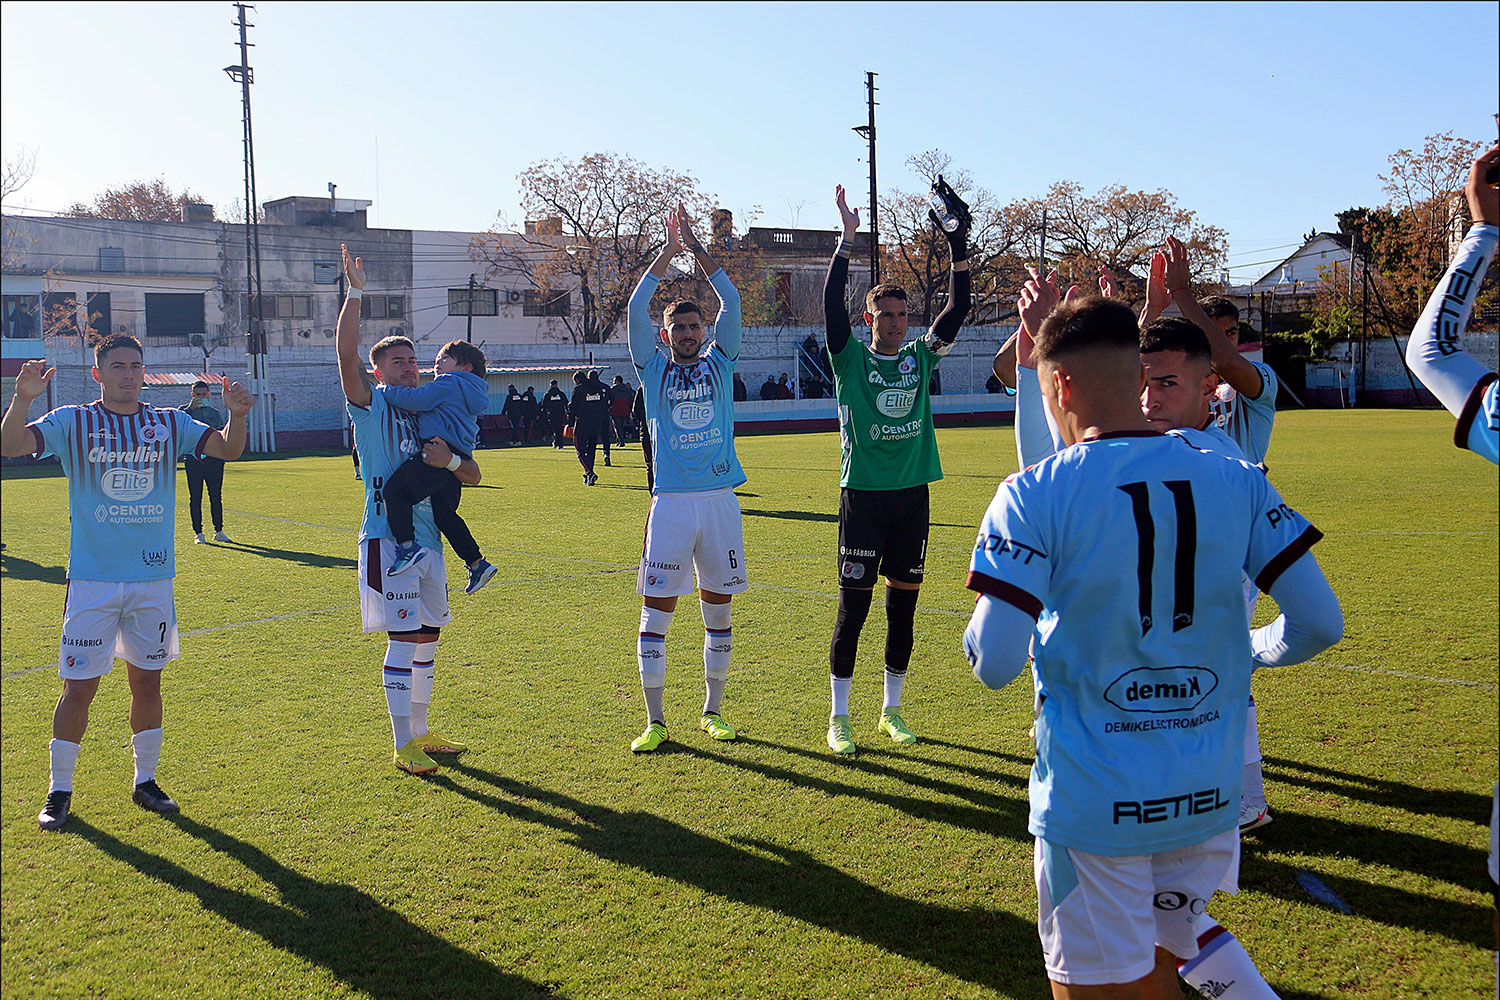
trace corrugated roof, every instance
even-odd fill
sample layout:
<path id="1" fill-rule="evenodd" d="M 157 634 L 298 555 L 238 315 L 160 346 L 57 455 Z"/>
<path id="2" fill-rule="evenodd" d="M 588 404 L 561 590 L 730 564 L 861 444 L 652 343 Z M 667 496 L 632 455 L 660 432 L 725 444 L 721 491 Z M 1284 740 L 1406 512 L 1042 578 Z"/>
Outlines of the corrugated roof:
<path id="1" fill-rule="evenodd" d="M 144 377 L 144 383 L 148 386 L 190 386 L 196 382 L 202 381 L 221 386 L 228 384 L 229 380 L 223 374 L 204 372 L 148 373 Z"/>

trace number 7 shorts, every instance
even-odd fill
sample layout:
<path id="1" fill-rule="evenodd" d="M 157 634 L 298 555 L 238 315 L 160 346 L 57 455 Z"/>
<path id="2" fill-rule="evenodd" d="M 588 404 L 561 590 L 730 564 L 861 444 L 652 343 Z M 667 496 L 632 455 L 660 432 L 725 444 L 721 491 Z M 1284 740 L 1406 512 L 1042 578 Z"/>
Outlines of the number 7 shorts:
<path id="1" fill-rule="evenodd" d="M 66 680 L 83 680 L 101 677 L 111 672 L 116 657 L 143 669 L 161 670 L 168 661 L 180 659 L 173 579 L 137 582 L 115 582 L 72 579 L 68 581 L 59 658 L 59 675 Z"/>
<path id="2" fill-rule="evenodd" d="M 638 578 L 638 594 L 650 597 L 675 597 L 694 593 L 692 570 L 696 570 L 698 588 L 721 594 L 738 594 L 748 589 L 740 505 L 731 488 L 699 492 L 659 494 L 652 498 Z"/>

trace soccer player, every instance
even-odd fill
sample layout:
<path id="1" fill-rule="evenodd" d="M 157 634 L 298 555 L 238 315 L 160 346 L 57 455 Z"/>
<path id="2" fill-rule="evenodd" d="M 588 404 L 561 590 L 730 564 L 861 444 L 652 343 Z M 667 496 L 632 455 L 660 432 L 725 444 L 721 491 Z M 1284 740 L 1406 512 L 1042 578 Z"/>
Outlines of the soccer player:
<path id="1" fill-rule="evenodd" d="M 102 389 L 98 402 L 56 408 L 30 424 L 25 419 L 32 402 L 45 391 L 56 371 L 41 360 L 26 361 L 17 375 L 13 397 L 0 424 L 0 452 L 8 457 L 56 455 L 67 478 L 71 526 L 68 583 L 59 656 L 63 691 L 54 711 L 49 792 L 37 821 L 43 830 L 59 830 L 69 817 L 75 768 L 99 679 L 113 670 L 115 658 L 124 659 L 131 696 L 129 714 L 135 765 L 133 801 L 151 812 L 172 813 L 179 807 L 155 782 L 163 741 L 161 670 L 180 656 L 174 596 L 175 558 L 174 539 L 177 458 L 188 455 L 234 461 L 244 451 L 246 427 L 243 418 L 252 406 L 252 396 L 237 382 L 224 393 L 229 417 L 223 432 L 196 421 L 183 410 L 160 408 L 139 401 L 145 373 L 143 348 L 136 338 L 114 333 L 96 344 L 92 376 Z"/>
<path id="2" fill-rule="evenodd" d="M 859 223 L 858 211 L 849 209 L 842 185 L 835 190 L 844 232 L 830 264 L 824 291 L 827 348 L 831 356 L 841 435 L 841 493 L 839 511 L 839 604 L 830 647 L 831 710 L 826 743 L 835 754 L 853 754 L 856 749 L 850 718 L 849 698 L 861 629 L 869 612 L 877 575 L 885 575 L 886 636 L 883 704 L 877 728 L 897 743 L 910 744 L 918 739 L 901 714 L 903 686 L 914 644 L 914 616 L 924 572 L 929 526 L 929 484 L 942 478 L 929 391 L 933 371 L 951 348 L 970 306 L 970 280 L 966 238 L 969 226 L 967 208 L 945 184 L 944 194 L 961 219 L 957 229 L 946 233 L 952 260 L 948 301 L 923 338 L 907 343 L 907 293 L 897 285 L 878 284 L 867 293 L 864 318 L 871 331 L 869 344 L 854 342 L 845 296 L 852 242 Z"/>
<path id="3" fill-rule="evenodd" d="M 650 437 L 654 446 L 654 480 L 638 582 L 643 601 L 638 639 L 638 666 L 647 713 L 648 727 L 630 746 L 633 752 L 652 752 L 668 739 L 663 703 L 666 662 L 664 641 L 680 596 L 693 592 L 690 564 L 696 576 L 705 631 L 703 650 L 706 695 L 698 727 L 715 740 L 735 740 L 737 733 L 721 716 L 721 703 L 732 652 L 731 599 L 748 588 L 740 507 L 733 489 L 747 480 L 735 452 L 732 377 L 741 342 L 740 294 L 693 234 L 681 204 L 667 219 L 667 241 L 632 294 L 628 309 L 628 339 L 631 358 L 640 376 Z M 650 302 L 673 257 L 686 248 L 691 251 L 721 301 L 710 346 L 705 347 L 704 313 L 697 303 L 680 299 L 667 306 L 659 339 L 650 312 Z"/>
<path id="4" fill-rule="evenodd" d="M 1236 849 L 1240 743 L 1251 667 L 1300 663 L 1338 640 L 1343 628 L 1338 604 L 1309 550 L 1320 534 L 1282 500 L 1259 470 L 1151 430 L 1141 409 L 1140 335 L 1135 315 L 1118 303 L 1092 297 L 1063 305 L 1042 324 L 1033 349 L 1045 401 L 1065 450 L 1002 483 L 981 524 L 967 585 L 980 594 L 963 642 L 978 679 L 995 689 L 1018 676 L 1032 647 L 1037 747 L 1030 792 L 1041 941 L 1054 996 L 1126 997 L 1174 995 L 1177 962 L 1198 956 L 1198 915 L 1231 863 Z M 1248 631 L 1240 595 L 1241 572 L 1277 598 L 1284 615 L 1255 633 Z M 1120 573 L 1121 554 L 1134 554 L 1134 572 Z"/>
<path id="5" fill-rule="evenodd" d="M 1500 145 L 1486 151 L 1473 163 L 1465 190 L 1472 225 L 1426 305 L 1408 341 L 1405 358 L 1411 370 L 1457 420 L 1453 443 L 1494 463 L 1500 463 L 1500 381 L 1495 373 L 1465 351 L 1460 343 L 1500 237 L 1500 192 L 1486 177 L 1500 167 Z M 1500 906 L 1500 782 L 1493 791 L 1488 873 L 1496 900 Z M 1494 926 L 1500 944 L 1500 909 Z"/>
<path id="6" fill-rule="evenodd" d="M 382 679 L 394 740 L 394 764 L 413 775 L 435 772 L 438 766 L 428 753 L 462 753 L 467 745 L 432 731 L 428 723 L 440 630 L 450 622 L 446 568 L 430 502 L 425 499 L 413 507 L 415 539 L 432 553 L 405 575 L 392 581 L 385 574 L 395 556 L 396 543 L 387 520 L 383 491 L 386 480 L 411 456 L 421 453 L 428 464 L 448 468 L 462 483 L 477 485 L 482 475 L 474 460 L 453 454 L 441 439 L 419 440 L 416 415 L 396 408 L 379 392 L 373 391 L 358 351 L 360 301 L 366 278 L 361 261 L 343 248 L 343 263 L 350 291 L 339 315 L 335 338 L 340 380 L 362 465 L 366 501 L 358 543 L 358 573 L 362 624 L 365 632 L 388 632 Z M 411 339 L 399 336 L 383 338 L 371 348 L 369 362 L 380 384 L 415 388 L 419 382 L 417 356 Z"/>

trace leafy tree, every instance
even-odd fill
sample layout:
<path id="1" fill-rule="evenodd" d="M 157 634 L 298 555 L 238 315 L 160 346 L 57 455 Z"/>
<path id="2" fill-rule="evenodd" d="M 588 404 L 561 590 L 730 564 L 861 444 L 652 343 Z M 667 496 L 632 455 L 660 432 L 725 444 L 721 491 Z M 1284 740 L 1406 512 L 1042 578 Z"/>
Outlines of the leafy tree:
<path id="1" fill-rule="evenodd" d="M 86 205 L 77 201 L 61 214 L 65 216 L 114 219 L 149 222 L 176 222 L 181 220 L 182 207 L 186 204 L 204 202 L 203 197 L 185 188 L 179 193 L 174 194 L 161 177 L 148 181 L 137 181 L 115 188 L 107 188 Z"/>

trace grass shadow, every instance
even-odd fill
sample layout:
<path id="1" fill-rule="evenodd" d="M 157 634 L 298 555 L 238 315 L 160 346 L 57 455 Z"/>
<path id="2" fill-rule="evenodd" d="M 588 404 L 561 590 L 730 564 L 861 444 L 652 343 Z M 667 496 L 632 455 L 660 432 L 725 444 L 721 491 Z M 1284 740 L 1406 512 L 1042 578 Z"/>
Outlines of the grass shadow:
<path id="1" fill-rule="evenodd" d="M 202 907 L 233 925 L 254 934 L 273 947 L 321 967 L 353 989 L 380 1000 L 424 1000 L 431 997 L 490 997 L 535 1000 L 557 996 L 553 988 L 506 972 L 411 922 L 403 915 L 353 886 L 316 880 L 287 867 L 246 841 L 177 813 L 165 820 L 264 879 L 280 894 L 280 903 L 222 886 L 170 860 L 123 841 L 73 816 L 66 830 L 143 875 L 196 898 Z"/>
<path id="2" fill-rule="evenodd" d="M 830 523 L 837 523 L 839 515 L 799 510 L 764 510 L 744 508 L 741 513 L 746 516 L 750 516 Z"/>
<path id="3" fill-rule="evenodd" d="M 757 907 L 861 940 L 1007 997 L 1016 997 L 1017 969 L 1029 969 L 1039 982 L 1044 972 L 1036 960 L 1037 944 L 1034 922 L 1003 911 L 975 908 L 960 909 L 897 896 L 868 884 L 808 854 L 782 845 L 752 838 L 715 839 L 654 814 L 638 811 L 625 812 L 585 803 L 558 793 L 458 763 L 450 770 L 491 787 L 494 793 L 461 785 L 444 774 L 430 780 L 503 815 L 553 829 L 576 848 L 607 861 L 692 887 L 733 903 Z M 531 807 L 530 801 L 571 814 L 565 817 Z"/>
<path id="4" fill-rule="evenodd" d="M 345 557 L 260 546 L 246 543 L 221 543 L 210 543 L 223 548 L 242 551 L 268 558 L 280 559 L 316 568 L 357 569 L 356 560 Z"/>
<path id="5" fill-rule="evenodd" d="M 1264 756 L 1263 767 L 1266 778 L 1275 781 L 1420 815 L 1434 815 L 1486 824 L 1491 808 L 1491 800 L 1480 793 L 1447 789 L 1430 789 L 1282 758 Z"/>
<path id="6" fill-rule="evenodd" d="M 67 581 L 67 572 L 64 566 L 47 566 L 16 556 L 6 551 L 0 553 L 0 575 L 17 580 L 32 580 L 59 585 L 65 585 Z"/>

